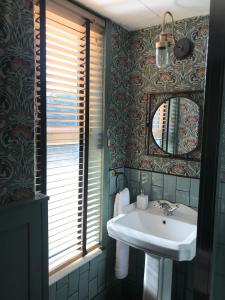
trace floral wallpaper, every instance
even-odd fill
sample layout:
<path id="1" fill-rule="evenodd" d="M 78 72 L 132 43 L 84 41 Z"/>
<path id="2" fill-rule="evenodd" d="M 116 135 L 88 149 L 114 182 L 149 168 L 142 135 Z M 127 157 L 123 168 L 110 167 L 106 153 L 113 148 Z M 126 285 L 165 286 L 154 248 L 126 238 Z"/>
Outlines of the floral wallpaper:
<path id="1" fill-rule="evenodd" d="M 111 163 L 112 167 L 119 167 L 124 166 L 126 159 L 126 141 L 128 132 L 126 118 L 126 106 L 128 95 L 129 74 L 130 70 L 129 53 L 129 32 L 124 29 L 118 25 L 112 23 L 112 55 L 111 76 L 111 80 L 112 92 L 111 99 L 108 112 L 109 118 L 108 135 L 110 139 L 109 145 L 111 156 Z"/>
<path id="2" fill-rule="evenodd" d="M 34 69 L 33 46 L 33 4 L 31 0 L 5 0 L 0 2 L 0 101 L 0 183 L 1 187 L 0 192 L 0 206 L 6 205 L 12 202 L 29 199 L 33 195 L 34 183 L 34 142 L 33 138 L 34 116 Z"/>
<path id="3" fill-rule="evenodd" d="M 192 151 L 198 146 L 199 130 L 200 114 L 199 110 L 199 106 L 192 102 L 181 97 L 180 102 L 179 120 L 178 141 L 178 150 L 177 148 L 178 153 L 188 153 Z"/>
<path id="4" fill-rule="evenodd" d="M 123 79 L 123 101 L 125 101 L 125 106 L 120 105 L 121 110 L 118 116 L 114 116 L 115 121 L 119 120 L 120 124 L 113 122 L 111 130 L 114 135 L 114 144 L 111 150 L 113 167 L 123 165 L 128 167 L 164 173 L 194 177 L 199 177 L 200 173 L 200 162 L 159 157 L 145 156 L 145 141 L 146 93 L 157 92 L 163 92 L 195 90 L 204 89 L 206 65 L 206 57 L 208 37 L 208 16 L 200 16 L 175 22 L 176 39 L 187 37 L 191 39 L 194 44 L 194 48 L 192 56 L 184 60 L 179 61 L 174 58 L 172 53 L 172 64 L 164 70 L 159 70 L 155 64 L 155 42 L 160 31 L 160 27 L 156 26 L 149 28 L 128 33 L 117 26 L 113 28 L 112 46 L 113 52 L 118 54 L 114 57 L 113 55 L 112 74 L 112 83 L 114 94 L 111 107 L 111 111 L 116 114 L 118 108 L 115 94 L 119 93 L 118 80 Z M 116 134 L 120 127 L 123 132 L 124 138 L 126 141 L 123 147 L 123 156 L 121 153 L 121 141 Z M 123 75 L 121 70 L 125 70 L 129 77 Z"/>

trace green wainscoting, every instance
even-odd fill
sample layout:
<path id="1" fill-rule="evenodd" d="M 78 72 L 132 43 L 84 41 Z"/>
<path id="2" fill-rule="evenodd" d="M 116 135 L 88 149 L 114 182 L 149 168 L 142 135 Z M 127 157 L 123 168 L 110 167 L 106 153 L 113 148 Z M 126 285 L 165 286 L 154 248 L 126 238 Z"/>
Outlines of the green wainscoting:
<path id="1" fill-rule="evenodd" d="M 47 232 L 48 228 L 47 217 L 47 197 L 40 196 L 33 200 L 19 204 L 17 203 L 15 207 L 2 208 L 0 211 L 0 274 L 1 281 L 0 296 L 0 300 L 48 300 L 48 253 Z"/>

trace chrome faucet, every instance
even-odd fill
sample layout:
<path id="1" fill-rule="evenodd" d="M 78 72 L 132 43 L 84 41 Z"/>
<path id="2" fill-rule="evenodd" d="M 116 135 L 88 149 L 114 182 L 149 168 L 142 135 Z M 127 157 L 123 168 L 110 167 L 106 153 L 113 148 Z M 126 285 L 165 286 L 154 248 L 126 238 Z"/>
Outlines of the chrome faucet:
<path id="1" fill-rule="evenodd" d="M 158 201 L 159 207 L 159 208 L 163 209 L 164 213 L 164 215 L 169 216 L 173 215 L 173 213 L 179 206 L 177 204 L 174 206 L 173 207 L 171 206 L 166 202 L 164 202 Z"/>

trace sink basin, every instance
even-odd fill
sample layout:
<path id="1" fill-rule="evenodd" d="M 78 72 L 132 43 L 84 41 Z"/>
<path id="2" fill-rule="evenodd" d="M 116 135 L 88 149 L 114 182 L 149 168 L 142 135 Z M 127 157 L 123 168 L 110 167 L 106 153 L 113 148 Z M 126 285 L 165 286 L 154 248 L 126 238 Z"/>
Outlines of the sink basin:
<path id="1" fill-rule="evenodd" d="M 137 209 L 135 204 L 132 204 L 123 209 L 123 214 L 108 221 L 107 226 L 109 236 L 113 238 L 121 241 L 131 246 L 152 254 L 178 261 L 184 261 L 191 260 L 195 257 L 196 247 L 197 221 L 197 212 L 194 210 L 182 204 L 178 204 L 179 206 L 172 216 L 165 216 L 163 210 L 159 206 L 160 201 L 151 201 L 148 210 L 143 210 Z M 170 202 L 162 200 L 161 202 L 166 202 L 172 205 Z"/>

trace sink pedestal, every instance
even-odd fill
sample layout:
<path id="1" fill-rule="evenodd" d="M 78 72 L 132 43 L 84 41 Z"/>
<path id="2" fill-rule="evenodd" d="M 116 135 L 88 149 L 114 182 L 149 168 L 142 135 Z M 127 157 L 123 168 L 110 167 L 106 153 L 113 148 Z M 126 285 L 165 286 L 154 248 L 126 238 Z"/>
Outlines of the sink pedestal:
<path id="1" fill-rule="evenodd" d="M 172 280 L 172 271 L 173 263 L 172 259 L 165 258 L 152 255 L 145 253 L 145 264 L 144 279 L 144 283 L 143 300 L 171 300 Z"/>

